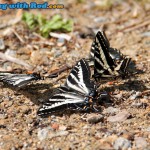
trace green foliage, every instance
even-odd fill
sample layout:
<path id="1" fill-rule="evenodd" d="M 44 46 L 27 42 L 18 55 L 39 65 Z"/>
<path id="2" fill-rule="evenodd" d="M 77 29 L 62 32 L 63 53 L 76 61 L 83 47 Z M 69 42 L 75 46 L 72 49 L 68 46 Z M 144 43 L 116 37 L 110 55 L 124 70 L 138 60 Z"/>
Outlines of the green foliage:
<path id="1" fill-rule="evenodd" d="M 32 14 L 27 12 L 25 12 L 22 17 L 22 20 L 28 25 L 29 29 L 38 31 L 42 36 L 47 37 L 49 36 L 49 32 L 54 31 L 71 32 L 73 27 L 73 21 L 71 20 L 65 20 L 59 15 L 55 15 L 50 19 L 52 20 L 48 20 L 44 18 L 41 14 L 37 15 Z"/>

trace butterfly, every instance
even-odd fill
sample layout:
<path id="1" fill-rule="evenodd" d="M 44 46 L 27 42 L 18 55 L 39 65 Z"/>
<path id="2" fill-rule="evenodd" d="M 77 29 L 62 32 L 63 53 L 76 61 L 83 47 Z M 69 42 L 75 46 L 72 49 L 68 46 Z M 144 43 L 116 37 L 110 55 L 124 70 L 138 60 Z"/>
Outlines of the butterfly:
<path id="1" fill-rule="evenodd" d="M 0 73 L 0 81 L 1 81 L 9 85 L 11 85 L 17 87 L 22 87 L 26 85 L 30 82 L 34 80 L 40 80 L 41 78 L 41 76 L 40 75 L 36 73 L 28 74 L 19 74 L 5 73 Z"/>
<path id="2" fill-rule="evenodd" d="M 59 93 L 53 95 L 48 101 L 44 103 L 42 107 L 40 108 L 39 109 L 37 113 L 38 116 L 46 116 L 54 112 L 58 112 L 61 110 L 71 109 L 73 110 L 86 111 L 90 110 L 94 111 L 98 111 L 95 106 L 96 106 L 97 101 L 100 97 L 100 95 L 98 94 L 96 86 L 93 81 L 90 80 L 91 74 L 89 66 L 86 60 L 85 59 L 81 59 L 81 60 L 77 62 L 73 69 L 71 71 L 69 75 L 66 80 L 66 83 L 58 88 L 59 92 Z"/>
<path id="3" fill-rule="evenodd" d="M 104 32 L 102 31 L 98 31 L 98 33 L 97 33 L 93 43 L 92 44 L 91 49 L 91 53 L 90 51 L 91 56 L 94 61 L 94 78 L 105 77 L 116 77 L 120 76 L 123 77 L 127 75 L 128 74 L 127 69 L 131 60 L 132 59 L 128 57 L 123 55 L 119 50 L 112 48 L 111 48 L 108 40 Z"/>

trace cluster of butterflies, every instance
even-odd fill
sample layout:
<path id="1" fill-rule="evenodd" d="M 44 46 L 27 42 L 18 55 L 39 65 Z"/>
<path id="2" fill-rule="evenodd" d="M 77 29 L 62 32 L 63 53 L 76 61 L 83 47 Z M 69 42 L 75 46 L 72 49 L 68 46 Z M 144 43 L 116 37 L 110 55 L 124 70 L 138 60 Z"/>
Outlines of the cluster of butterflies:
<path id="1" fill-rule="evenodd" d="M 84 59 L 84 58 L 78 61 L 71 71 L 69 75 L 66 80 L 66 83 L 58 88 L 59 92 L 58 93 L 53 95 L 49 100 L 44 103 L 42 107 L 38 110 L 37 114 L 40 116 L 46 116 L 54 112 L 58 112 L 63 109 L 63 110 L 67 109 L 83 111 L 92 111 L 97 112 L 98 110 L 96 106 L 101 99 L 102 98 L 102 94 L 101 94 L 97 91 L 97 87 L 95 83 L 90 79 L 91 77 L 91 73 L 89 65 L 91 62 L 93 66 L 94 64 L 94 72 L 93 76 L 96 81 L 100 78 L 115 77 L 125 77 L 128 73 L 127 69 L 131 60 L 130 58 L 121 54 L 119 50 L 110 47 L 109 41 L 108 40 L 104 32 L 103 31 L 99 31 L 96 35 L 96 36 L 92 44 L 90 55 L 90 59 L 88 60 Z M 21 87 L 24 85 L 28 84 L 29 82 L 33 80 L 38 80 L 42 78 L 37 74 L 16 74 L 4 73 L 0 73 L 0 80 L 6 83 L 14 86 Z"/>

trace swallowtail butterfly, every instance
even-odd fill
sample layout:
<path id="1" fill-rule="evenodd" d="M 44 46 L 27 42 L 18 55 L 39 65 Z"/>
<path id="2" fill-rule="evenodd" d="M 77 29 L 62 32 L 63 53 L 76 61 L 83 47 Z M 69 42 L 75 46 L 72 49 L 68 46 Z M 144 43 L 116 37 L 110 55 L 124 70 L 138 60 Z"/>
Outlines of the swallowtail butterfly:
<path id="1" fill-rule="evenodd" d="M 10 85 L 18 87 L 22 87 L 26 85 L 30 82 L 34 80 L 38 80 L 41 79 L 40 75 L 36 73 L 30 74 L 18 74 L 4 73 L 0 73 L 0 81 L 2 81 L 7 84 Z"/>
<path id="2" fill-rule="evenodd" d="M 57 112 L 63 109 L 63 110 L 67 109 L 80 110 L 86 111 L 88 110 L 99 111 L 95 108 L 98 98 L 100 98 L 100 97 L 97 91 L 96 86 L 90 79 L 91 74 L 89 66 L 86 60 L 84 59 L 79 60 L 77 63 L 71 71 L 68 77 L 67 78 L 65 85 L 58 88 L 59 92 L 58 94 L 55 94 L 45 103 L 43 105 L 38 111 L 37 114 L 40 116 L 46 116 L 54 112 Z"/>
<path id="3" fill-rule="evenodd" d="M 131 60 L 129 57 L 125 56 L 118 51 L 117 49 L 110 48 L 110 45 L 108 40 L 104 32 L 100 32 L 100 30 L 96 35 L 94 42 L 92 44 L 91 51 L 90 53 L 93 60 L 94 58 L 94 78 L 105 77 L 116 77 L 120 76 L 122 77 L 126 76 L 127 72 L 127 68 Z"/>

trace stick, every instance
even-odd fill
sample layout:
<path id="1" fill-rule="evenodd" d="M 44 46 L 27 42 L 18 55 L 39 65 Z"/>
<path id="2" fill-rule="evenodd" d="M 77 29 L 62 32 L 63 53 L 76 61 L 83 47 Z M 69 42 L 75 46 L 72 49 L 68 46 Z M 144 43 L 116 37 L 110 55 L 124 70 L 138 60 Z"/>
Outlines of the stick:
<path id="1" fill-rule="evenodd" d="M 135 30 L 139 28 L 143 27 L 150 24 L 150 19 L 149 21 L 150 17 L 149 19 L 144 21 L 145 22 L 141 21 L 135 24 L 130 25 L 118 31 L 121 32 L 129 32 L 133 30 Z"/>
<path id="2" fill-rule="evenodd" d="M 23 66 L 27 69 L 31 70 L 32 68 L 33 70 L 33 66 L 30 65 L 25 62 L 24 61 L 17 58 L 15 58 L 6 54 L 0 52 L 0 59 L 1 59 L 15 63 Z"/>
<path id="3" fill-rule="evenodd" d="M 20 41 L 20 42 L 24 44 L 25 42 L 20 36 L 13 28 L 12 31 Z"/>
<path id="4" fill-rule="evenodd" d="M 73 68 L 71 67 L 70 66 L 66 64 L 66 65 L 62 67 L 59 69 L 55 70 L 49 75 L 47 76 L 50 78 L 56 75 L 58 76 L 59 74 L 67 70 Z"/>

